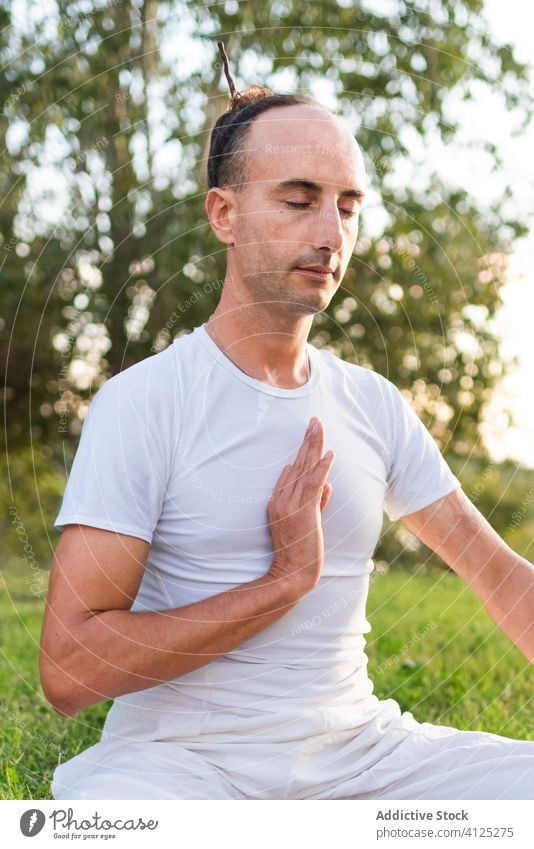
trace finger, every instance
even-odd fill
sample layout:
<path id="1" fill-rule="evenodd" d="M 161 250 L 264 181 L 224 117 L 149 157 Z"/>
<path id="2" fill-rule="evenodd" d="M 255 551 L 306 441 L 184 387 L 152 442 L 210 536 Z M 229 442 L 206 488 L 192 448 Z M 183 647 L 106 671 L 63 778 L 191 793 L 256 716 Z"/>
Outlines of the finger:
<path id="1" fill-rule="evenodd" d="M 319 474 L 323 479 L 323 483 L 325 481 L 332 468 L 335 457 L 335 453 L 333 449 L 329 449 L 322 458 L 314 471 L 315 474 Z"/>
<path id="2" fill-rule="evenodd" d="M 273 491 L 273 495 L 281 493 L 287 485 L 289 479 L 291 474 L 292 468 L 291 464 L 287 464 L 283 469 L 280 475 Z"/>
<path id="3" fill-rule="evenodd" d="M 309 422 L 298 450 L 294 461 L 293 462 L 293 466 L 297 466 L 301 464 L 308 450 L 315 428 L 318 424 L 318 420 L 316 417 L 312 417 Z"/>
<path id="4" fill-rule="evenodd" d="M 325 433 L 324 426 L 321 420 L 317 420 L 317 425 L 313 430 L 309 438 L 310 446 L 308 454 L 306 456 L 305 465 L 312 468 L 319 461 L 323 454 L 324 450 Z"/>
<path id="5" fill-rule="evenodd" d="M 312 417 L 310 424 L 293 465 L 297 474 L 297 479 L 301 475 L 303 470 L 315 465 L 320 458 L 324 449 L 324 427 L 322 421 L 316 417 Z"/>
<path id="6" fill-rule="evenodd" d="M 322 492 L 320 504 L 320 508 L 321 512 L 322 512 L 328 503 L 333 489 L 331 484 L 327 482 L 324 484 Z"/>
<path id="7" fill-rule="evenodd" d="M 293 486 L 301 473 L 295 463 L 285 465 L 275 485 L 272 497 L 279 496 L 283 494 L 292 495 Z M 305 436 L 299 454 L 306 446 L 307 441 Z M 310 432 L 311 426 L 310 425 L 306 433 Z"/>
<path id="8" fill-rule="evenodd" d="M 332 467 L 335 456 L 334 450 L 330 449 L 318 462 L 312 469 L 307 472 L 302 474 L 295 486 L 295 492 L 301 504 L 320 499 L 328 475 Z"/>
<path id="9" fill-rule="evenodd" d="M 287 472 L 282 485 L 286 494 L 289 496 L 293 495 L 294 486 L 301 476 L 305 458 L 309 449 L 312 429 L 315 421 L 311 419 L 302 441 L 293 464 L 289 464 L 286 468 Z"/>
<path id="10" fill-rule="evenodd" d="M 335 458 L 335 453 L 331 448 L 319 462 L 316 468 L 311 472 L 311 477 L 314 484 L 321 488 L 325 485 L 333 465 Z"/>

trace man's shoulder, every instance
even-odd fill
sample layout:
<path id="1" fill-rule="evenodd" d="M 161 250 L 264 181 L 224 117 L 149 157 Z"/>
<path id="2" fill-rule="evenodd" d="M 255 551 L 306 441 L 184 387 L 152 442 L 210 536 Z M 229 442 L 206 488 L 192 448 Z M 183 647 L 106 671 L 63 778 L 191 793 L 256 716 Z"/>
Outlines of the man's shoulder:
<path id="1" fill-rule="evenodd" d="M 163 350 L 149 355 L 112 376 L 105 381 L 100 387 L 94 398 L 115 398 L 125 401 L 129 400 L 139 405 L 145 403 L 154 404 L 160 399 L 167 402 L 180 394 L 180 384 L 182 368 L 190 342 L 190 333 L 174 340 Z"/>
<path id="2" fill-rule="evenodd" d="M 389 395 L 400 392 L 394 383 L 368 365 L 364 366 L 344 359 L 338 354 L 330 349 L 319 348 L 312 346 L 321 363 L 321 367 L 332 372 L 332 376 L 340 378 L 345 377 L 351 384 L 368 392 L 374 391 L 382 395 Z"/>

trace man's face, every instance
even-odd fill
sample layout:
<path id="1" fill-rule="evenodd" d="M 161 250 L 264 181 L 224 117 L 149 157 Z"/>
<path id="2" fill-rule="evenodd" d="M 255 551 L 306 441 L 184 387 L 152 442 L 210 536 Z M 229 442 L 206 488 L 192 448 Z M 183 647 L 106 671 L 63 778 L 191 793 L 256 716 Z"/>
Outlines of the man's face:
<path id="1" fill-rule="evenodd" d="M 309 315 L 325 309 L 342 281 L 357 238 L 359 214 L 363 199 L 365 173 L 362 154 L 346 126 L 325 110 L 307 104 L 270 109 L 253 122 L 246 140 L 246 188 L 240 193 L 231 192 L 233 204 L 230 215 L 233 244 L 229 256 L 229 271 L 252 302 L 271 301 L 274 309 L 278 303 L 298 315 Z M 300 270 L 305 266 L 315 266 L 328 272 L 323 274 Z"/>

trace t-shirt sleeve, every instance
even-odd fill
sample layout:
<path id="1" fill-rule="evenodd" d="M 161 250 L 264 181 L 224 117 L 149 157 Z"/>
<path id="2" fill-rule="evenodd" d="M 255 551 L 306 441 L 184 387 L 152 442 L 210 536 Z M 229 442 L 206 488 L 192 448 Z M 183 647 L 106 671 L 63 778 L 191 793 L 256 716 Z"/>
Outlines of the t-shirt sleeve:
<path id="1" fill-rule="evenodd" d="M 423 508 L 459 488 L 461 484 L 442 456 L 435 441 L 406 399 L 391 382 L 387 381 L 389 386 L 390 434 L 390 454 L 384 508 L 389 518 L 394 520 Z"/>
<path id="2" fill-rule="evenodd" d="M 141 538 L 150 543 L 160 516 L 168 480 L 171 455 L 169 422 L 172 413 L 160 409 L 144 369 L 130 374 L 123 372 L 107 381 L 96 393 L 91 403 L 82 428 L 79 444 L 72 464 L 59 513 L 53 525 L 61 531 L 68 523 L 83 524 Z"/>

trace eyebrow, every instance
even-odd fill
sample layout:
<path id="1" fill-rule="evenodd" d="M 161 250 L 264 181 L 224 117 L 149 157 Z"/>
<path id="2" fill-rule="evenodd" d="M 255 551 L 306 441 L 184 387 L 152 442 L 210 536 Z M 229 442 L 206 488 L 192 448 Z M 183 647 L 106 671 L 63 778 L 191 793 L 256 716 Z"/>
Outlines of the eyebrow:
<path id="1" fill-rule="evenodd" d="M 278 192 L 282 190 L 293 189 L 304 189 L 318 194 L 322 191 L 322 187 L 318 184 L 310 180 L 296 178 L 283 181 L 279 183 L 274 187 L 273 192 Z M 346 197 L 353 198 L 357 200 L 362 200 L 366 194 L 361 190 L 350 189 L 340 193 L 340 197 Z"/>

